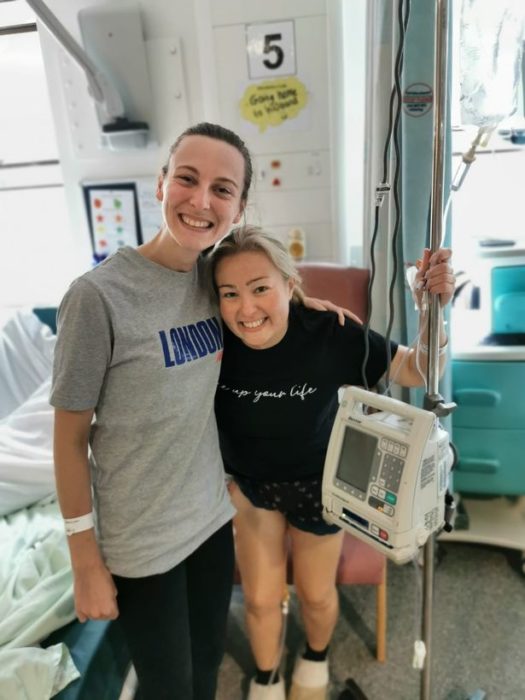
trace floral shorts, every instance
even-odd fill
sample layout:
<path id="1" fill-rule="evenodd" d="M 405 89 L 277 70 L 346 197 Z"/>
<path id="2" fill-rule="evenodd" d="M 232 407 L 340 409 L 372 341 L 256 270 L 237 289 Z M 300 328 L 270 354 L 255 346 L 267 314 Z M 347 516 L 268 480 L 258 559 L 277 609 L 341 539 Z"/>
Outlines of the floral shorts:
<path id="1" fill-rule="evenodd" d="M 234 479 L 242 492 L 255 507 L 278 511 L 282 513 L 290 524 L 295 528 L 318 535 L 335 534 L 341 529 L 337 526 L 326 522 L 323 518 L 321 497 L 322 477 L 317 477 L 287 482 L 256 481 L 242 476 L 235 475 Z"/>

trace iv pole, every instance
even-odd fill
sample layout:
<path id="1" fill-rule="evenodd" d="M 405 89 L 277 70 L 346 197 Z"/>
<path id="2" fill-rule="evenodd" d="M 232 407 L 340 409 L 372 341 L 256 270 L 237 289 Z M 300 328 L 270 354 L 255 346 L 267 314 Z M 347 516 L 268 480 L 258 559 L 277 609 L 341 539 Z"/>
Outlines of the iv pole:
<path id="1" fill-rule="evenodd" d="M 433 152 L 432 169 L 432 185 L 430 215 L 430 248 L 432 254 L 440 248 L 442 239 L 444 190 L 444 152 L 448 55 L 448 0 L 436 0 L 435 21 L 434 66 Z M 429 301 L 429 330 L 427 378 L 427 392 L 424 398 L 424 408 L 433 412 L 439 417 L 449 415 L 456 406 L 452 403 L 445 404 L 439 392 L 439 331 L 441 310 L 438 295 L 432 295 Z M 431 700 L 431 655 L 435 538 L 431 535 L 424 546 L 422 633 L 422 639 L 426 648 L 426 657 L 421 678 L 420 700 Z"/>
<path id="2" fill-rule="evenodd" d="M 435 23 L 434 68 L 433 154 L 432 169 L 432 185 L 430 215 L 430 247 L 432 253 L 439 249 L 442 240 L 444 189 L 444 151 L 446 108 L 447 73 L 449 64 L 448 55 L 448 34 L 449 0 L 436 0 Z M 429 343 L 427 377 L 428 390 L 424 397 L 424 408 L 433 412 L 439 417 L 449 415 L 456 407 L 453 402 L 445 404 L 438 390 L 439 384 L 439 333 L 441 309 L 437 295 L 432 295 L 429 305 Z M 422 639 L 426 648 L 426 657 L 421 679 L 420 700 L 431 700 L 431 664 L 432 618 L 435 548 L 435 536 L 430 536 L 424 547 L 422 633 Z M 480 689 L 470 696 L 470 700 L 483 700 L 485 693 Z"/>

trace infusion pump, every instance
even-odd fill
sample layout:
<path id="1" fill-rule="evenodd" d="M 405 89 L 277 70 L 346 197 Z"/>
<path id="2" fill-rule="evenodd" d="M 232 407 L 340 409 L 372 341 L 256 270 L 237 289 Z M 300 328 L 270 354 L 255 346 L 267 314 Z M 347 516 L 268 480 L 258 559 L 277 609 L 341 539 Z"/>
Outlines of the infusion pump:
<path id="1" fill-rule="evenodd" d="M 437 417 L 429 411 L 355 387 L 348 387 L 344 392 L 330 437 L 325 463 L 322 488 L 324 517 L 328 522 L 337 524 L 358 538 L 367 542 L 397 563 L 404 563 L 412 558 L 432 533 L 442 528 L 444 524 L 446 488 L 453 459 L 447 432 L 440 427 Z"/>

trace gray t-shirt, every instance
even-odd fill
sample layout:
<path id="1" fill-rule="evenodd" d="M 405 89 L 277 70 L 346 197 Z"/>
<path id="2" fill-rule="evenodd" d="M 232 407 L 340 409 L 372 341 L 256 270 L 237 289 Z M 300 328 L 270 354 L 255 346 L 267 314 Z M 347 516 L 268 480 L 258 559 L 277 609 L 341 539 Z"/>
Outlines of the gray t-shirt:
<path id="1" fill-rule="evenodd" d="M 131 248 L 124 248 L 73 283 L 60 305 L 50 404 L 68 410 L 96 409 L 90 437 L 92 480 L 99 543 L 108 569 L 119 576 L 138 577 L 165 572 L 185 558 L 234 515 L 225 484 L 214 413 L 214 398 L 222 355 L 223 341 L 217 306 L 211 302 L 205 289 L 200 264 L 187 273 L 173 271 L 148 260 Z"/>

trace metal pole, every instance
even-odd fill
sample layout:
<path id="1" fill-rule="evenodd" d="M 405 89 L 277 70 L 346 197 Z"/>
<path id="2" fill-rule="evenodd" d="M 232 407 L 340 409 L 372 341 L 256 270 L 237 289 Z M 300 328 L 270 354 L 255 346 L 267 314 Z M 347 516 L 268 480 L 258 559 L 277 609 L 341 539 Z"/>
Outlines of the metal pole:
<path id="1" fill-rule="evenodd" d="M 433 151 L 432 184 L 430 220 L 431 239 L 430 248 L 433 253 L 440 247 L 442 238 L 444 189 L 444 146 L 446 107 L 448 34 L 448 0 L 436 0 L 435 24 L 434 71 Z M 422 636 L 427 652 L 421 679 L 421 700 L 431 700 L 431 655 L 434 566 L 434 538 L 430 536 L 424 548 Z M 427 378 L 428 394 L 425 398 L 426 404 L 432 404 L 439 396 L 439 331 L 441 311 L 438 298 L 433 295 L 429 305 L 429 343 Z"/>
<path id="2" fill-rule="evenodd" d="M 430 213 L 431 251 L 435 251 L 440 247 L 442 238 L 444 198 L 444 150 L 446 107 L 448 32 L 447 28 L 448 18 L 448 0 L 436 0 L 435 31 L 434 71 L 433 151 L 431 209 Z M 439 359 L 438 354 L 440 315 L 441 311 L 438 298 L 434 295 L 429 312 L 429 360 L 427 373 L 428 385 L 428 390 L 431 395 L 438 393 L 439 377 Z"/>

